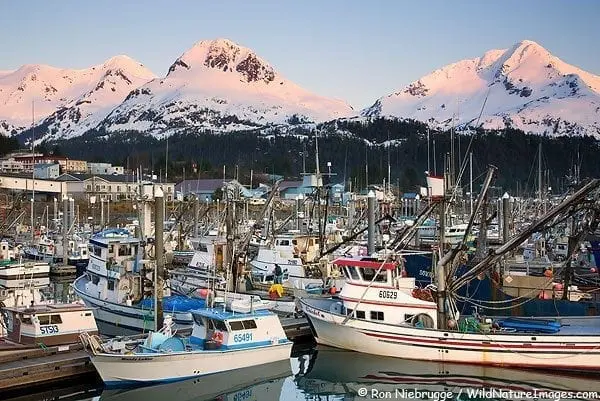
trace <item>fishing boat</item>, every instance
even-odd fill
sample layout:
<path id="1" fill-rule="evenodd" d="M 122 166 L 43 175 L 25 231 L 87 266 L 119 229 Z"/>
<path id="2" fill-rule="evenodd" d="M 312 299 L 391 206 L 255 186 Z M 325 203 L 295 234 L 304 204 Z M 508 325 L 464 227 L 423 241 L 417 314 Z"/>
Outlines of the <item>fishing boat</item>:
<path id="1" fill-rule="evenodd" d="M 407 277 L 400 261 L 380 260 L 369 258 L 338 259 L 332 263 L 343 266 L 346 282 L 338 298 L 322 299 L 304 298 L 300 301 L 318 343 L 371 354 L 392 356 L 407 359 L 495 366 L 573 371 L 600 372 L 600 320 L 596 317 L 580 317 L 558 318 L 552 322 L 531 318 L 524 318 L 507 326 L 506 321 L 478 315 L 462 316 L 452 303 L 456 290 L 498 261 L 504 253 L 515 248 L 528 237 L 573 208 L 587 204 L 600 185 L 600 180 L 592 180 L 546 214 L 537 222 L 471 267 L 464 276 L 454 277 L 455 266 L 461 265 L 464 241 L 440 257 L 436 267 L 436 286 L 420 289 L 414 287 L 414 278 Z M 597 225 L 594 210 L 582 208 L 579 217 L 583 233 L 588 227 Z M 475 210 L 479 211 L 494 173 L 490 168 Z M 446 274 L 446 265 L 452 266 Z M 442 200 L 441 214 L 444 209 Z"/>
<path id="2" fill-rule="evenodd" d="M 277 362 L 262 365 L 258 368 L 254 366 L 210 375 L 171 383 L 123 389 L 107 389 L 102 392 L 101 401 L 162 401 L 173 398 L 175 394 L 178 401 L 201 401 L 205 400 L 240 401 L 280 401 L 282 394 L 282 388 L 286 378 L 292 374 L 289 360 L 282 360 Z"/>
<path id="3" fill-rule="evenodd" d="M 39 261 L 25 261 L 16 255 L 14 250 L 10 248 L 7 241 L 0 241 L 0 280 L 8 280 L 30 279 L 37 278 L 35 279 L 47 278 L 49 277 L 50 267 L 47 262 Z"/>
<path id="4" fill-rule="evenodd" d="M 115 387 L 130 385 L 143 385 L 177 381 L 226 372 L 234 372 L 239 369 L 253 367 L 259 370 L 261 365 L 290 359 L 292 344 L 287 338 L 276 314 L 263 310 L 246 314 L 222 309 L 205 308 L 191 311 L 194 318 L 193 330 L 190 336 L 177 336 L 172 331 L 168 320 L 161 331 L 151 333 L 144 338 L 133 342 L 121 339 L 103 341 L 96 337 L 88 335 L 82 335 L 82 342 L 90 351 L 90 357 L 105 385 Z"/>
<path id="5" fill-rule="evenodd" d="M 550 368 L 558 370 L 600 371 L 600 334 L 594 326 L 600 323 L 597 318 L 563 318 L 552 321 L 525 318 L 518 320 L 521 326 L 519 330 L 509 320 L 472 317 L 453 322 L 446 330 L 438 328 L 438 316 L 434 289 L 414 289 L 414 278 L 403 277 L 401 265 L 391 262 L 372 261 L 367 258 L 339 259 L 332 263 L 343 266 L 347 281 L 338 298 L 302 298 L 300 302 L 313 330 L 317 343 L 371 354 L 391 356 L 408 359 L 528 368 Z"/>
<path id="6" fill-rule="evenodd" d="M 55 259 L 60 252 L 56 252 L 56 247 L 55 242 L 46 235 L 42 235 L 33 242 L 23 247 L 22 252 L 25 258 L 27 259 L 44 261 L 45 262 L 49 262 L 60 261 Z"/>
<path id="7" fill-rule="evenodd" d="M 98 333 L 92 310 L 80 304 L 42 304 L 28 306 L 6 307 L 0 310 L 7 331 L 7 335 L 0 344 L 0 350 L 13 349 L 19 345 L 39 347 L 39 344 L 50 346 L 75 343 L 79 341 L 79 336 L 83 331 L 93 335 Z"/>
<path id="8" fill-rule="evenodd" d="M 113 335 L 134 334 L 154 329 L 154 304 L 153 297 L 148 295 L 144 287 L 145 278 L 153 272 L 152 262 L 142 259 L 142 241 L 124 229 L 110 229 L 98 233 L 90 238 L 90 260 L 85 273 L 74 281 L 73 288 L 76 294 L 90 307 L 94 307 L 94 315 L 103 334 Z M 200 299 L 192 299 L 182 296 L 172 296 L 166 295 L 163 299 L 163 311 L 171 314 L 175 323 L 179 329 L 192 328 L 192 317 L 188 310 L 205 306 L 204 301 Z"/>

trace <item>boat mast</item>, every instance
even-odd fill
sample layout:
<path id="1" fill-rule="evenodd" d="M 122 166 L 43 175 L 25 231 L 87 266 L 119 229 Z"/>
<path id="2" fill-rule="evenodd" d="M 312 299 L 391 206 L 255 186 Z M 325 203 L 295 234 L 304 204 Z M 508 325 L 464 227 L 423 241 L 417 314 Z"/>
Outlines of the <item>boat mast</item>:
<path id="1" fill-rule="evenodd" d="M 435 274 L 437 289 L 437 316 L 438 320 L 437 325 L 438 329 L 444 330 L 447 326 L 446 309 L 446 286 L 445 279 L 446 281 L 445 264 L 440 261 L 437 262 Z M 440 219 L 439 227 L 440 231 L 439 240 L 439 248 L 441 256 L 445 254 L 445 223 L 446 193 L 445 178 L 442 199 L 438 206 L 439 210 L 439 221 Z"/>
<path id="2" fill-rule="evenodd" d="M 155 200 L 155 256 L 154 293 L 154 313 L 155 331 L 158 331 L 163 325 L 163 307 L 162 302 L 164 270 L 164 242 L 163 238 L 164 230 L 164 195 L 161 188 L 157 187 L 154 194 Z"/>
<path id="3" fill-rule="evenodd" d="M 542 143 L 540 142 L 538 149 L 538 196 L 539 206 L 541 209 L 543 200 L 542 189 Z"/>
<path id="4" fill-rule="evenodd" d="M 469 155 L 470 159 L 470 185 L 469 189 L 470 197 L 470 207 L 469 212 L 473 214 L 473 155 L 471 151 Z"/>
<path id="5" fill-rule="evenodd" d="M 34 222 L 34 210 L 35 188 L 35 136 L 34 132 L 35 128 L 34 105 L 34 102 L 32 99 L 32 187 L 31 210 L 31 239 L 33 243 L 35 237 Z"/>

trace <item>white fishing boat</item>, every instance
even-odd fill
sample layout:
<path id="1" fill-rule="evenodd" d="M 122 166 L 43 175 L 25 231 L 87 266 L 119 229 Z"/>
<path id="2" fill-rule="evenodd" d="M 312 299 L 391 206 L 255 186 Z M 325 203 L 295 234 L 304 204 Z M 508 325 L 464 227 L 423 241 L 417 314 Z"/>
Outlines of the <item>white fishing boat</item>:
<path id="1" fill-rule="evenodd" d="M 49 277 L 50 267 L 47 262 L 39 261 L 30 261 L 24 260 L 16 255 L 13 249 L 10 248 L 8 242 L 4 241 L 0 241 L 0 280 L 7 280 L 40 279 Z"/>
<path id="2" fill-rule="evenodd" d="M 82 336 L 82 341 L 91 351 L 90 358 L 106 386 L 116 386 L 152 384 L 176 381 L 226 372 L 234 372 L 238 369 L 253 367 L 260 370 L 261 365 L 289 359 L 292 346 L 292 342 L 287 339 L 278 317 L 269 311 L 258 311 L 248 314 L 226 311 L 220 309 L 201 309 L 192 311 L 194 318 L 194 325 L 191 335 L 180 337 L 171 332 L 168 322 L 162 331 L 150 333 L 145 339 L 134 342 L 118 339 L 103 342 L 96 337 L 86 335 Z"/>
<path id="3" fill-rule="evenodd" d="M 553 321 L 530 318 L 514 319 L 468 318 L 450 322 L 447 329 L 438 328 L 438 311 L 434 301 L 435 289 L 414 289 L 414 278 L 406 278 L 400 263 L 374 260 L 366 257 L 349 259 L 338 259 L 332 263 L 342 266 L 347 281 L 338 298 L 302 298 L 300 302 L 312 328 L 317 343 L 372 354 L 408 359 L 525 368 L 538 368 L 558 370 L 600 371 L 600 321 L 596 318 L 564 318 Z"/>
<path id="4" fill-rule="evenodd" d="M 61 260 L 62 258 L 61 252 L 57 252 L 55 243 L 52 239 L 45 235 L 41 235 L 35 239 L 35 241 L 31 243 L 24 246 L 22 250 L 23 256 L 27 259 L 44 261 L 45 262 L 54 262 L 56 257 L 60 256 Z"/>
<path id="5" fill-rule="evenodd" d="M 323 287 L 327 275 L 322 272 L 318 263 L 307 263 L 307 261 L 313 261 L 317 259 L 319 246 L 317 238 L 310 236 L 298 236 L 290 234 L 275 236 L 273 244 L 260 246 L 256 256 L 250 261 L 252 281 L 257 284 L 264 283 L 271 284 L 275 282 L 276 276 L 275 269 L 278 264 L 282 272 L 280 281 L 288 287 L 302 289 L 315 285 Z M 343 284 L 343 280 L 336 283 L 339 289 Z"/>
<path id="6" fill-rule="evenodd" d="M 111 229 L 98 233 L 90 238 L 90 260 L 85 274 L 77 278 L 73 284 L 74 291 L 87 305 L 94 308 L 94 314 L 103 334 L 118 335 L 145 332 L 154 329 L 154 318 L 153 297 L 145 295 L 144 280 L 153 274 L 152 262 L 142 259 L 141 240 L 133 236 L 126 229 Z M 163 296 L 163 310 L 171 315 L 178 328 L 191 328 L 192 317 L 188 310 L 205 306 L 204 302 L 198 299 L 192 300 L 187 297 L 175 296 Z"/>
<path id="7" fill-rule="evenodd" d="M 76 304 L 43 304 L 35 305 L 0 308 L 0 312 L 7 331 L 7 335 L 0 345 L 0 350 L 12 349 L 17 345 L 34 346 L 38 348 L 40 344 L 50 346 L 75 343 L 79 341 L 79 335 L 84 332 L 94 335 L 98 333 L 92 310 L 82 305 Z"/>
<path id="8" fill-rule="evenodd" d="M 177 401 L 211 401 L 215 400 L 226 401 L 280 401 L 282 394 L 282 388 L 286 378 L 292 374 L 289 360 L 282 360 L 277 362 L 262 365 L 258 368 L 254 366 L 176 382 L 149 386 L 137 387 L 125 389 L 105 389 L 101 396 L 101 401 L 129 401 L 133 400 L 162 401 L 173 398 L 176 393 Z"/>

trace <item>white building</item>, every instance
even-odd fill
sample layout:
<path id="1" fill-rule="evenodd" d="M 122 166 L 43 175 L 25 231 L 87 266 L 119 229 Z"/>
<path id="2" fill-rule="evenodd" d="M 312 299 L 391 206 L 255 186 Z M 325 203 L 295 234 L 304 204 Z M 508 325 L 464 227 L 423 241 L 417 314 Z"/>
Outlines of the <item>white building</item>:
<path id="1" fill-rule="evenodd" d="M 25 170 L 23 162 L 16 160 L 15 159 L 11 157 L 11 158 L 0 160 L 0 170 L 1 172 L 10 173 L 20 173 L 24 171 Z"/>
<path id="2" fill-rule="evenodd" d="M 139 195 L 140 189 L 140 185 L 135 180 L 133 176 L 112 174 L 97 175 L 83 174 L 64 174 L 58 178 L 61 181 L 77 181 L 81 182 L 84 195 L 88 200 L 92 197 L 100 201 L 100 199 L 114 201 L 133 199 Z M 166 201 L 174 201 L 174 183 L 157 183 L 149 182 L 146 184 L 142 185 L 142 194 L 149 198 L 153 196 L 155 188 L 162 188 Z"/>
<path id="3" fill-rule="evenodd" d="M 121 166 L 113 166 L 109 163 L 97 163 L 87 162 L 87 170 L 88 174 L 97 175 L 117 174 L 120 175 L 124 174 L 124 168 Z"/>

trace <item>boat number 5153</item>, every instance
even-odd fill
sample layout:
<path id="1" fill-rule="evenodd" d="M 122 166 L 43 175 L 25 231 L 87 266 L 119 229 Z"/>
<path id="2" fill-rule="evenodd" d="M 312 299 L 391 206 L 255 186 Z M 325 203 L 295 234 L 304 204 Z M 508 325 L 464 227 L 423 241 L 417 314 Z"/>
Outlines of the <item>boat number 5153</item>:
<path id="1" fill-rule="evenodd" d="M 40 329 L 42 334 L 49 334 L 58 333 L 59 331 L 59 329 L 57 325 L 48 325 L 46 326 L 41 326 Z"/>
<path id="2" fill-rule="evenodd" d="M 385 290 L 380 290 L 379 293 L 379 297 L 382 298 L 393 299 L 397 299 L 397 291 Z"/>

